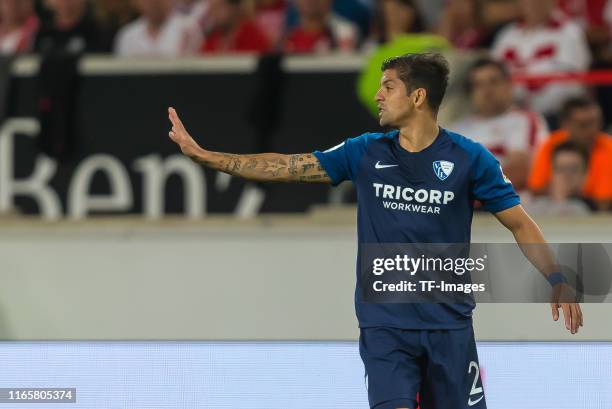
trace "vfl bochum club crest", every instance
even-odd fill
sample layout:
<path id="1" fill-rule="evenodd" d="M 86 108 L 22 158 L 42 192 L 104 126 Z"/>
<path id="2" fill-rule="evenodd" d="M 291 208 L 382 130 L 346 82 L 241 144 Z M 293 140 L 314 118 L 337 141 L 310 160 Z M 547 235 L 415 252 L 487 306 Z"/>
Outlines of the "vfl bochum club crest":
<path id="1" fill-rule="evenodd" d="M 439 179 L 443 181 L 449 177 L 452 172 L 454 168 L 454 163 L 452 162 L 442 160 L 438 160 L 433 162 L 433 168 L 434 172 Z"/>

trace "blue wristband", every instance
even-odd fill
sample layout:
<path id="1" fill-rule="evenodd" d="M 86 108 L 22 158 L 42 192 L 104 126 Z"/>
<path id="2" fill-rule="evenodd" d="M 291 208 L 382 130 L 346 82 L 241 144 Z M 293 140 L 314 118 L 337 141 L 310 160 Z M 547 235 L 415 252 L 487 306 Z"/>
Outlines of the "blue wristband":
<path id="1" fill-rule="evenodd" d="M 548 281 L 552 287 L 553 287 L 558 284 L 563 283 L 567 283 L 567 279 L 566 278 L 562 273 L 558 272 L 552 272 L 554 273 L 549 274 L 547 278 Z"/>

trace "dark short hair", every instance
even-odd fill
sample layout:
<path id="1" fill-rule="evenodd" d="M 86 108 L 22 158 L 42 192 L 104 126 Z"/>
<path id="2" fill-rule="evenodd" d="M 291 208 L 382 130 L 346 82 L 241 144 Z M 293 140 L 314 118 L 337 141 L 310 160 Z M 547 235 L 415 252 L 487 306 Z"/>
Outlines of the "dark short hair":
<path id="1" fill-rule="evenodd" d="M 565 141 L 555 146 L 552 153 L 552 160 L 560 153 L 565 152 L 572 152 L 576 153 L 581 156 L 584 161 L 586 167 L 588 163 L 589 159 L 589 152 L 581 145 L 573 141 Z"/>
<path id="2" fill-rule="evenodd" d="M 487 67 L 491 67 L 497 69 L 505 80 L 510 80 L 510 73 L 508 68 L 503 62 L 487 57 L 481 57 L 476 60 L 470 67 L 469 69 L 465 86 L 466 92 L 471 93 L 473 86 L 472 81 L 472 77 L 476 71 L 482 68 Z"/>
<path id="3" fill-rule="evenodd" d="M 565 120 L 569 119 L 576 110 L 589 108 L 594 107 L 599 107 L 596 101 L 588 97 L 584 96 L 580 96 L 578 97 L 573 97 L 566 100 L 563 104 L 561 109 L 560 116 L 561 120 Z"/>
<path id="4" fill-rule="evenodd" d="M 427 95 L 427 101 L 429 106 L 434 113 L 437 113 L 444 97 L 448 85 L 449 69 L 447 60 L 440 53 L 423 53 L 421 54 L 407 54 L 386 59 L 382 64 L 381 71 L 392 69 L 398 70 L 399 77 L 405 85 L 407 90 L 408 94 L 419 88 L 425 88 Z"/>

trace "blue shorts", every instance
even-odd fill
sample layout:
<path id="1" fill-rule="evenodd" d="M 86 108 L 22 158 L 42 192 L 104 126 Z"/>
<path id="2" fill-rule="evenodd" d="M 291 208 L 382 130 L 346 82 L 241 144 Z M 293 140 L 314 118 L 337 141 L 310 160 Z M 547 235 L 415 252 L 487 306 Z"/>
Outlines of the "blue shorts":
<path id="1" fill-rule="evenodd" d="M 360 354 L 364 363 L 370 408 L 375 409 L 417 408 L 417 392 L 419 396 L 419 409 L 487 409 L 481 379 L 473 328 L 469 326 L 463 329 L 443 330 L 407 330 L 385 327 L 362 328 L 360 334 Z"/>

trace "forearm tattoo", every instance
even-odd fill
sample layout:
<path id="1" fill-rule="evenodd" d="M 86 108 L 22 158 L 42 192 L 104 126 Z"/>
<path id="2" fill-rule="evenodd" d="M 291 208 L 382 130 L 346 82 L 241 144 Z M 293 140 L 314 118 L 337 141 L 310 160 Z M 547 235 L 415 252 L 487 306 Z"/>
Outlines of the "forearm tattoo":
<path id="1" fill-rule="evenodd" d="M 211 158 L 201 162 L 205 165 L 230 174 L 248 179 L 264 181 L 318 183 L 329 183 L 331 180 L 315 156 L 311 154 L 302 154 L 286 155 L 269 153 L 249 155 L 240 155 L 224 153 L 214 153 Z"/>

